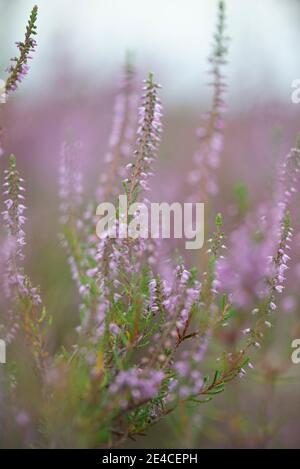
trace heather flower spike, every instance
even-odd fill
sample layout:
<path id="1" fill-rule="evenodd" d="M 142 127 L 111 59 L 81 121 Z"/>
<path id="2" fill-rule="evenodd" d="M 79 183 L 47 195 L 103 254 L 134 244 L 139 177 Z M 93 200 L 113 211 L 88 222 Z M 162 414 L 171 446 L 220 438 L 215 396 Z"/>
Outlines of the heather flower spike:
<path id="1" fill-rule="evenodd" d="M 37 34 L 36 29 L 37 29 L 36 24 L 38 11 L 38 7 L 35 5 L 32 10 L 26 29 L 25 37 L 23 42 L 17 42 L 16 44 L 19 50 L 19 56 L 11 59 L 13 63 L 7 70 L 9 74 L 9 76 L 6 81 L 6 92 L 9 93 L 16 90 L 18 86 L 27 74 L 29 70 L 28 60 L 33 59 L 31 54 L 35 51 L 36 45 L 36 41 L 34 37 Z"/>
<path id="2" fill-rule="evenodd" d="M 225 100 L 224 98 L 227 87 L 223 73 L 223 69 L 226 64 L 226 58 L 228 51 L 228 38 L 225 34 L 225 2 L 221 0 L 218 3 L 218 19 L 211 54 L 208 59 L 211 66 L 209 73 L 212 79 L 209 85 L 213 88 L 213 93 L 211 110 L 207 114 L 203 115 L 203 126 L 197 130 L 197 134 L 199 141 L 199 146 L 193 157 L 195 168 L 189 175 L 188 180 L 192 187 L 194 192 L 190 198 L 194 201 L 207 201 L 208 197 L 213 196 L 218 192 L 218 187 L 216 178 L 214 174 L 215 169 L 219 166 L 221 153 L 223 148 L 223 130 L 224 126 L 223 115 L 226 109 Z"/>
<path id="3" fill-rule="evenodd" d="M 16 159 L 14 155 L 10 155 L 9 160 L 9 169 L 5 170 L 4 195 L 6 198 L 5 202 L 6 210 L 2 213 L 5 225 L 9 236 L 13 239 L 15 246 L 15 258 L 12 266 L 14 269 L 18 269 L 18 261 L 22 262 L 24 259 L 24 246 L 26 245 L 25 238 L 25 234 L 23 228 L 25 221 L 24 211 L 26 210 L 24 203 L 24 192 L 23 181 L 20 177 L 16 167 Z"/>
<path id="4" fill-rule="evenodd" d="M 293 195 L 297 192 L 297 185 L 299 184 L 300 162 L 299 133 L 297 139 L 296 147 L 291 149 L 289 153 L 285 158 L 281 166 L 279 173 L 279 194 L 277 204 L 278 213 L 275 219 L 277 232 L 278 242 L 276 250 L 272 260 L 274 270 L 272 275 L 269 279 L 269 292 L 266 311 L 268 313 L 277 309 L 276 300 L 276 294 L 283 292 L 286 272 L 290 258 L 287 252 L 290 246 L 293 234 L 293 229 L 291 225 L 291 220 L 290 209 Z"/>
<path id="5" fill-rule="evenodd" d="M 17 168 L 15 155 L 10 155 L 9 160 L 9 166 L 5 173 L 4 185 L 5 209 L 2 214 L 7 233 L 6 271 L 4 277 L 5 281 L 4 286 L 4 292 L 11 307 L 14 311 L 14 322 L 19 324 L 27 339 L 35 359 L 38 372 L 42 373 L 44 369 L 44 362 L 47 356 L 45 348 L 45 336 L 46 330 L 45 326 L 46 316 L 46 312 L 42 305 L 39 289 L 33 286 L 29 276 L 25 274 L 23 263 L 25 257 L 24 248 L 26 245 L 24 227 L 26 219 L 24 213 L 26 209 L 24 193 L 25 192 L 24 181 L 20 176 Z M 11 330 L 8 335 L 12 334 Z"/>
<path id="6" fill-rule="evenodd" d="M 130 173 L 128 179 L 124 181 L 128 200 L 128 206 L 135 202 L 140 192 L 150 190 L 148 183 L 148 179 L 152 174 L 152 164 L 156 158 L 160 140 L 160 136 L 162 129 L 161 123 L 162 109 L 161 103 L 158 97 L 157 93 L 161 86 L 154 82 L 153 74 L 149 73 L 148 79 L 144 81 L 144 93 L 139 111 L 138 126 L 136 148 L 134 154 L 134 159 L 128 168 Z"/>
<path id="7" fill-rule="evenodd" d="M 15 57 L 10 60 L 14 63 L 7 70 L 9 76 L 5 82 L 3 91 L 0 87 L 0 104 L 6 101 L 7 96 L 12 92 L 16 90 L 18 86 L 28 72 L 29 71 L 28 60 L 32 58 L 31 53 L 34 52 L 36 46 L 36 42 L 33 36 L 36 35 L 36 26 L 38 7 L 34 6 L 31 13 L 26 30 L 24 42 L 18 42 L 16 43 L 20 53 L 19 57 Z M 0 126 L 0 157 L 3 155 L 4 151 L 2 147 L 2 136 L 3 130 Z"/>

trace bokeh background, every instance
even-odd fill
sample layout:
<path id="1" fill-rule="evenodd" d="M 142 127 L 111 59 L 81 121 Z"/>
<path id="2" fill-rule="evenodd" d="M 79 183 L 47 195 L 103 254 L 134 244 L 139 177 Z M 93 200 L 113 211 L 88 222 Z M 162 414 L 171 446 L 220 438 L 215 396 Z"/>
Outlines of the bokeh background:
<path id="1" fill-rule="evenodd" d="M 70 125 L 82 143 L 86 198 L 93 194 L 95 182 L 101 173 L 111 125 L 113 104 L 127 50 L 133 54 L 138 83 L 151 70 L 163 87 L 161 95 L 165 110 L 164 125 L 165 130 L 154 183 L 156 200 L 183 200 L 188 190 L 185 176 L 192 166 L 192 155 L 197 145 L 195 130 L 199 125 L 202 112 L 209 108 L 211 92 L 208 87 L 207 62 L 215 22 L 216 2 L 212 0 L 109 0 L 41 0 L 36 2 L 39 7 L 37 48 L 29 75 L 15 95 L 1 110 L 1 122 L 5 125 L 4 144 L 6 153 L 15 152 L 26 181 L 29 210 L 27 260 L 28 268 L 35 282 L 40 284 L 45 301 L 55 319 L 51 346 L 54 350 L 72 344 L 74 328 L 78 322 L 78 300 L 58 238 L 58 170 L 60 146 Z M 291 82 L 300 76 L 299 39 L 300 0 L 227 0 L 227 19 L 228 33 L 230 37 L 229 62 L 226 73 L 229 86 L 225 136 L 225 149 L 219 174 L 220 194 L 214 202 L 217 211 L 222 211 L 228 233 L 242 192 L 248 210 L 268 196 L 278 160 L 292 147 L 300 127 L 300 106 L 291 102 Z M 300 259 L 299 198 L 292 211 L 296 234 L 293 244 L 294 262 L 289 272 L 287 297 L 276 314 L 276 328 L 263 350 L 257 353 L 255 369 L 243 379 L 229 385 L 224 395 L 197 409 L 181 410 L 132 444 L 133 447 L 300 447 L 300 365 L 293 365 L 290 360 L 292 339 L 300 338 L 300 312 L 299 305 Z M 22 39 L 26 22 L 33 3 L 29 0 L 0 0 L 0 78 L 5 79 L 5 69 L 16 52 L 14 41 Z M 230 347 L 232 337 L 223 337 L 224 345 Z M 6 163 L 3 157 L 0 163 L 2 171 Z"/>

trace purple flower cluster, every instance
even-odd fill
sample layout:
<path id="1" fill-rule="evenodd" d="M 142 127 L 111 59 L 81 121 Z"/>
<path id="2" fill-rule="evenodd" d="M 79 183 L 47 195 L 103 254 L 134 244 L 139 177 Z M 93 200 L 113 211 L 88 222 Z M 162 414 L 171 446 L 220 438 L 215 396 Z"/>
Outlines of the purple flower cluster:
<path id="1" fill-rule="evenodd" d="M 271 266 L 270 257 L 274 252 L 274 241 L 272 237 L 267 234 L 270 227 L 265 225 L 265 216 L 260 214 L 260 210 L 257 210 L 254 217 L 248 216 L 244 223 L 233 231 L 230 236 L 228 242 L 228 249 L 225 256 L 220 257 L 217 263 L 215 284 L 220 291 L 224 291 L 230 293 L 236 304 L 243 308 L 251 308 L 256 299 L 262 299 L 266 293 L 266 279 L 271 273 Z"/>
<path id="2" fill-rule="evenodd" d="M 266 204 L 258 208 L 254 216 L 248 216 L 242 225 L 235 230 L 230 236 L 228 252 L 226 256 L 218 260 L 216 273 L 217 283 L 221 290 L 230 293 L 235 303 L 244 308 L 251 308 L 256 299 L 261 301 L 270 294 L 269 306 L 271 310 L 276 309 L 274 293 L 282 293 L 284 287 L 285 273 L 288 268 L 287 263 L 290 258 L 287 252 L 290 248 L 292 233 L 288 212 L 291 202 L 292 196 L 296 191 L 296 184 L 299 177 L 300 161 L 300 152 L 299 148 L 293 148 L 283 161 L 279 170 L 278 181 L 278 189 L 272 204 Z"/>
<path id="3" fill-rule="evenodd" d="M 170 383 L 170 394 L 167 398 L 171 401 L 177 398 L 175 392 L 177 386 L 178 397 L 182 399 L 187 398 L 191 396 L 197 396 L 200 392 L 203 386 L 203 380 L 201 372 L 196 368 L 195 363 L 191 358 L 191 357 L 187 350 L 183 355 L 181 360 L 179 360 L 175 363 L 174 368 L 177 374 L 177 379 Z"/>
<path id="4" fill-rule="evenodd" d="M 161 363 L 162 368 L 165 368 L 168 364 L 173 363 L 176 350 L 189 333 L 189 328 L 191 321 L 193 308 L 199 303 L 201 287 L 200 283 L 192 277 L 191 273 L 180 263 L 175 269 L 175 277 L 172 283 L 165 280 L 152 278 L 149 283 L 149 308 L 153 315 L 162 317 L 163 322 L 161 334 L 157 333 L 153 338 L 154 342 L 149 349 L 149 357 L 144 357 L 143 362 L 148 366 L 157 361 Z M 180 359 L 185 360 L 191 357 L 186 356 Z M 197 351 L 193 350 L 193 354 L 197 355 Z"/>
<path id="5" fill-rule="evenodd" d="M 164 379 L 164 373 L 153 369 L 144 370 L 139 368 L 131 368 L 127 370 L 119 372 L 110 386 L 110 392 L 114 395 L 118 395 L 118 398 L 121 399 L 121 404 L 122 408 L 126 408 L 132 404 L 137 405 L 143 402 L 147 402 L 157 396 L 158 393 Z"/>

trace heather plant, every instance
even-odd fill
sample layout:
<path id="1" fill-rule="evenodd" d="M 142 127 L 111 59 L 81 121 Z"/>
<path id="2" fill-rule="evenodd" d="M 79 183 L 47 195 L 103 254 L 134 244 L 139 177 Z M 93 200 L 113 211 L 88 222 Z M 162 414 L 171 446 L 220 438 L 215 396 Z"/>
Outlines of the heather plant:
<path id="1" fill-rule="evenodd" d="M 23 41 L 15 42 L 19 51 L 19 55 L 10 59 L 12 63 L 7 69 L 8 76 L 1 91 L 1 97 L 0 104 L 5 103 L 8 96 L 14 91 L 15 91 L 28 73 L 29 69 L 28 60 L 32 59 L 32 54 L 35 50 L 36 46 L 36 41 L 34 37 L 37 33 L 36 28 L 38 8 L 35 4 L 32 10 L 30 16 L 26 29 L 25 37 Z M 3 153 L 3 151 L 0 139 L 0 157 Z M 3 130 L 0 126 L 0 137 L 3 131 Z"/>
<path id="2" fill-rule="evenodd" d="M 21 394 L 28 391 L 22 377 L 22 364 L 17 353 L 13 365 L 1 370 L 1 400 L 6 403 L 6 420 L 10 419 L 11 432 L 18 434 L 18 446 L 52 447 L 115 447 L 144 434 L 153 425 L 184 407 L 200 407 L 227 391 L 228 383 L 247 374 L 251 368 L 255 349 L 260 347 L 274 320 L 279 295 L 283 293 L 293 230 L 291 224 L 291 199 L 297 188 L 300 165 L 299 142 L 281 162 L 271 200 L 245 215 L 232 233 L 225 233 L 222 213 L 215 212 L 205 257 L 191 268 L 183 255 L 172 255 L 169 275 L 165 275 L 161 265 L 160 239 L 111 237 L 108 229 L 100 239 L 96 236 L 97 204 L 102 201 L 115 201 L 119 194 L 126 194 L 129 205 L 140 201 L 149 205 L 148 195 L 163 134 L 161 89 L 151 72 L 144 81 L 139 106 L 136 101 L 137 90 L 135 69 L 127 62 L 115 103 L 111 133 L 104 165 L 92 200 L 86 201 L 81 166 L 83 147 L 77 136 L 69 130 L 61 147 L 58 181 L 60 202 L 60 237 L 78 294 L 77 326 L 70 342 L 56 351 L 51 343 L 52 319 L 43 303 L 42 295 L 25 270 L 25 183 L 19 173 L 15 155 L 9 155 L 4 177 L 4 209 L 2 213 L 5 236 L 1 248 L 1 310 L 6 344 L 14 344 L 26 353 L 34 388 L 40 398 L 33 404 Z M 206 201 L 218 189 L 214 170 L 218 165 L 223 145 L 224 77 L 228 39 L 225 35 L 225 1 L 219 1 L 217 28 L 209 61 L 212 67 L 213 103 L 204 126 L 199 133 L 199 148 L 194 159 L 191 189 L 197 198 Z M 20 57 L 13 60 L 6 86 L 7 93 L 14 91 L 28 70 L 27 61 L 36 45 L 34 38 L 37 10 L 35 6 L 30 17 L 24 42 L 18 44 Z M 118 233 L 124 233 L 124 214 L 119 212 L 114 224 Z M 235 343 L 224 344 L 225 331 L 231 328 L 235 331 Z M 138 222 L 138 214 L 126 214 L 126 218 Z M 1 434 L 3 442 L 10 439 Z"/>
<path id="3" fill-rule="evenodd" d="M 37 6 L 34 6 L 31 13 L 26 29 L 25 37 L 23 42 L 16 42 L 17 47 L 19 51 L 19 56 L 11 58 L 12 64 L 7 70 L 9 75 L 6 81 L 5 88 L 8 94 L 11 92 L 16 90 L 18 86 L 22 81 L 27 74 L 29 70 L 28 60 L 32 59 L 32 54 L 36 47 L 36 41 L 34 37 L 37 33 L 36 31 L 37 27 L 36 27 L 38 8 Z"/>

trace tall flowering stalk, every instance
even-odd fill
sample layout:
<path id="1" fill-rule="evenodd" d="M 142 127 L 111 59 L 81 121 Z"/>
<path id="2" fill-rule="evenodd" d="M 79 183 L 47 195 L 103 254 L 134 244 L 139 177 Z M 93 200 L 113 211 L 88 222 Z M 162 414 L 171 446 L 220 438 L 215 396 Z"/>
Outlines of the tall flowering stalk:
<path id="1" fill-rule="evenodd" d="M 28 60 L 32 59 L 31 53 L 33 53 L 36 47 L 36 40 L 32 37 L 36 35 L 36 26 L 38 7 L 34 5 L 26 29 L 25 37 L 23 42 L 17 42 L 16 44 L 20 52 L 19 57 L 15 57 L 10 60 L 14 63 L 7 69 L 9 75 L 2 90 L 0 86 L 0 104 L 5 103 L 7 98 L 10 93 L 16 90 L 18 86 L 29 71 Z M 0 125 L 0 158 L 4 152 L 2 146 L 2 137 L 3 129 Z"/>
<path id="2" fill-rule="evenodd" d="M 141 104 L 138 111 L 138 124 L 136 146 L 133 155 L 133 161 L 126 166 L 129 173 L 128 178 L 123 181 L 127 198 L 127 209 L 135 202 L 141 201 L 145 204 L 149 204 L 145 193 L 150 190 L 149 183 L 149 179 L 153 174 L 153 164 L 158 154 L 159 146 L 161 138 L 162 126 L 161 120 L 162 114 L 162 107 L 161 102 L 158 96 L 158 90 L 162 87 L 154 82 L 153 73 L 149 73 L 148 79 L 144 80 L 143 94 L 141 100 Z M 143 253 L 149 249 L 151 241 L 140 238 L 133 240 L 125 239 L 122 244 L 121 251 L 124 255 L 121 259 L 128 276 L 135 275 L 140 270 Z M 128 211 L 125 216 L 127 223 L 140 216 L 138 212 L 129 218 Z M 123 220 L 121 215 L 119 219 L 119 229 L 122 230 Z"/>
<path id="3" fill-rule="evenodd" d="M 158 154 L 162 130 L 161 116 L 162 118 L 162 105 L 158 95 L 158 90 L 162 87 L 154 81 L 153 73 L 149 73 L 148 79 L 144 80 L 143 94 L 141 100 L 141 104 L 138 110 L 138 124 L 136 144 L 133 156 L 133 161 L 127 164 L 128 177 L 123 182 L 127 199 L 127 213 L 123 215 L 128 224 L 135 218 L 137 221 L 140 215 L 138 210 L 133 216 L 129 217 L 128 210 L 131 204 L 138 202 L 148 205 L 149 202 L 145 194 L 151 190 L 149 186 L 149 178 L 153 176 L 153 164 Z M 127 244 L 126 239 L 123 245 L 127 251 L 127 262 L 135 265 L 136 273 L 140 267 L 140 261 L 143 253 L 149 253 L 152 264 L 156 262 L 152 252 L 158 253 L 157 244 L 154 240 L 149 239 L 145 240 L 140 238 Z M 122 215 L 120 216 L 118 230 L 123 230 L 124 228 Z M 129 229 L 126 225 L 125 230 Z"/>
<path id="4" fill-rule="evenodd" d="M 125 238 L 112 239 L 108 235 L 99 241 L 96 255 L 97 265 L 92 267 L 87 271 L 93 282 L 95 278 L 99 295 L 96 312 L 96 322 L 95 341 L 102 334 L 105 328 L 112 333 L 117 331 L 121 332 L 126 324 L 120 324 L 114 311 L 116 305 L 125 309 L 130 308 L 141 299 L 136 298 L 137 292 L 133 292 L 133 282 L 139 282 L 139 270 L 141 266 L 142 257 L 145 250 L 145 240 L 137 239 L 131 242 Z M 144 89 L 145 93 L 142 99 L 142 104 L 139 110 L 139 125 L 133 163 L 128 163 L 126 166 L 130 173 L 129 178 L 124 183 L 127 199 L 127 208 L 135 201 L 142 190 L 147 190 L 146 181 L 151 175 L 151 167 L 157 153 L 161 129 L 160 121 L 161 107 L 157 94 L 159 85 L 155 84 L 151 73 L 145 83 Z M 121 214 L 116 222 L 116 228 L 118 232 L 123 229 L 123 219 Z M 124 163 L 120 160 L 119 164 Z"/>
<path id="5" fill-rule="evenodd" d="M 130 172 L 129 178 L 124 181 L 128 200 L 128 207 L 137 200 L 139 193 L 150 189 L 148 183 L 149 177 L 153 175 L 152 170 L 152 164 L 156 158 L 160 140 L 160 136 L 162 129 L 161 122 L 162 108 L 161 103 L 156 93 L 161 86 L 153 81 L 153 74 L 151 73 L 146 81 L 145 79 L 144 93 L 139 111 L 138 128 L 138 134 L 134 156 L 134 161 L 127 166 Z"/>
<path id="6" fill-rule="evenodd" d="M 24 180 L 21 178 L 17 169 L 15 155 L 9 156 L 9 167 L 5 172 L 4 192 L 6 209 L 2 214 L 7 233 L 7 250 L 5 281 L 5 292 L 12 305 L 14 312 L 15 322 L 20 323 L 36 362 L 39 372 L 44 371 L 45 360 L 48 354 L 45 348 L 45 337 L 46 329 L 45 325 L 46 315 L 46 310 L 42 307 L 42 303 L 38 287 L 34 287 L 29 277 L 24 272 L 23 262 L 25 257 L 24 248 L 26 245 L 24 226 L 26 219 L 24 213 L 26 209 L 24 203 L 25 199 L 24 194 Z"/>
<path id="7" fill-rule="evenodd" d="M 80 221 L 80 214 L 82 199 L 82 177 L 79 156 L 81 144 L 77 141 L 69 140 L 62 143 L 61 150 L 61 157 L 59 171 L 59 188 L 60 204 L 61 222 L 63 229 L 62 240 L 64 245 L 68 251 L 68 258 L 73 278 L 78 286 L 79 290 L 82 284 L 82 277 L 84 276 L 83 257 L 81 250 L 79 236 L 80 229 L 83 225 Z"/>
<path id="8" fill-rule="evenodd" d="M 25 234 L 23 228 L 25 221 L 24 212 L 26 208 L 23 202 L 25 198 L 23 194 L 25 189 L 22 185 L 24 181 L 20 177 L 16 167 L 16 160 L 13 154 L 9 158 L 9 169 L 5 170 L 4 189 L 4 195 L 6 198 L 5 203 L 6 209 L 2 214 L 8 233 L 14 242 L 15 246 L 13 257 L 10 262 L 11 274 L 10 278 L 13 278 L 15 274 L 19 272 L 19 263 L 23 261 L 25 257 L 23 251 L 25 244 Z"/>
<path id="9" fill-rule="evenodd" d="M 145 248 L 145 244 L 144 240 L 138 239 L 133 242 L 129 243 L 127 239 L 111 239 L 108 232 L 107 237 L 103 237 L 98 246 L 96 258 L 98 262 L 98 269 L 89 269 L 89 274 L 96 279 L 102 296 L 98 309 L 102 323 L 108 309 L 119 297 L 124 288 L 131 289 L 130 279 L 139 271 L 141 257 Z M 126 165 L 129 172 L 129 177 L 124 182 L 125 189 L 127 197 L 127 208 L 136 201 L 138 196 L 141 191 L 149 189 L 147 185 L 147 179 L 152 175 L 152 164 L 157 154 L 158 146 L 160 139 L 161 126 L 160 122 L 161 112 L 161 105 L 157 95 L 157 91 L 159 87 L 153 80 L 153 75 L 150 74 L 148 80 L 145 80 L 144 94 L 139 112 L 139 126 L 133 162 Z M 123 219 L 121 215 L 116 224 L 117 231 L 123 229 Z M 123 215 L 128 219 L 128 213 Z"/>
<path id="10" fill-rule="evenodd" d="M 199 146 L 193 157 L 195 167 L 189 175 L 188 179 L 193 191 L 192 200 L 207 201 L 208 197 L 215 195 L 218 191 L 218 187 L 214 171 L 219 166 L 221 153 L 223 148 L 223 130 L 224 126 L 223 115 L 226 109 L 224 97 L 227 88 L 223 73 L 223 68 L 226 63 L 226 58 L 228 47 L 228 38 L 225 33 L 225 2 L 220 0 L 218 4 L 218 17 L 216 30 L 211 54 L 208 60 L 211 65 L 210 74 L 212 78 L 210 85 L 213 90 L 212 106 L 210 112 L 203 116 L 203 126 L 198 129 L 197 133 L 199 140 Z"/>
<path id="11" fill-rule="evenodd" d="M 274 234 L 277 244 L 274 255 L 270 258 L 272 269 L 271 274 L 267 278 L 267 284 L 268 292 L 262 305 L 259 312 L 267 325 L 265 317 L 277 309 L 276 300 L 276 296 L 282 293 L 285 287 L 286 273 L 288 269 L 288 263 L 290 259 L 289 252 L 293 233 L 293 229 L 291 225 L 291 219 L 290 210 L 292 197 L 297 191 L 297 186 L 299 182 L 300 164 L 300 154 L 299 135 L 298 137 L 297 146 L 292 148 L 284 160 L 279 171 L 279 193 L 277 203 L 277 211 L 275 210 Z M 261 326 L 261 320 L 259 320 L 257 327 Z"/>
<path id="12" fill-rule="evenodd" d="M 27 74 L 29 70 L 28 60 L 32 59 L 32 54 L 35 50 L 37 44 L 34 37 L 37 33 L 36 30 L 37 28 L 36 23 L 37 19 L 38 9 L 37 5 L 35 5 L 32 10 L 26 29 L 25 37 L 23 42 L 17 42 L 16 44 L 19 50 L 19 56 L 11 59 L 13 63 L 7 70 L 9 75 L 6 81 L 6 92 L 9 93 L 16 90 L 18 86 L 22 81 Z"/>

